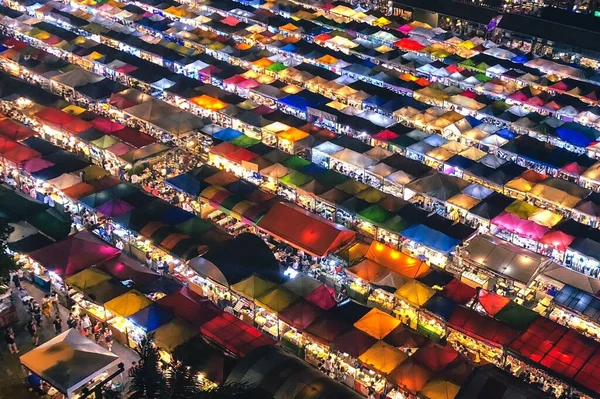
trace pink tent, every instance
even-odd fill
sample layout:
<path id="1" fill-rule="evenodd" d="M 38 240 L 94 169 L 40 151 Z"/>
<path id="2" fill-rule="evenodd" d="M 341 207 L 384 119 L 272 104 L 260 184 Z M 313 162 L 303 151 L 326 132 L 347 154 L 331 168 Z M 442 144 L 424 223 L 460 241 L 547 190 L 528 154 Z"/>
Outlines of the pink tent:
<path id="1" fill-rule="evenodd" d="M 503 212 L 491 220 L 491 224 L 492 224 L 504 230 L 511 232 L 515 232 L 519 225 L 524 221 L 517 216 L 511 213 L 507 212 Z"/>
<path id="2" fill-rule="evenodd" d="M 51 162 L 47 160 L 45 160 L 41 158 L 33 158 L 35 159 L 31 159 L 25 163 L 23 167 L 25 171 L 29 173 L 33 173 L 47 168 L 55 165 Z"/>
<path id="3" fill-rule="evenodd" d="M 106 134 L 110 134 L 116 131 L 123 129 L 124 127 L 123 125 L 116 123 L 108 119 L 102 118 L 95 118 L 91 123 L 93 127 L 102 132 Z"/>
<path id="4" fill-rule="evenodd" d="M 116 217 L 135 208 L 130 204 L 120 199 L 115 199 L 107 202 L 95 209 L 102 214 L 108 217 Z"/>
<path id="5" fill-rule="evenodd" d="M 334 290 L 330 288 L 325 285 L 322 285 L 304 297 L 307 301 L 311 302 L 316 305 L 322 309 L 327 310 L 332 308 L 337 305 L 335 298 L 335 294 Z"/>
<path id="6" fill-rule="evenodd" d="M 515 232 L 520 235 L 526 237 L 534 239 L 539 241 L 550 229 L 546 227 L 539 225 L 535 222 L 523 220 L 517 228 Z"/>
<path id="7" fill-rule="evenodd" d="M 396 30 L 401 32 L 402 33 L 406 35 L 407 34 L 414 29 L 411 25 L 407 24 L 406 24 L 397 28 Z"/>
<path id="8" fill-rule="evenodd" d="M 49 270 L 64 278 L 68 277 L 92 266 L 101 264 L 120 255 L 120 251 L 102 241 L 88 231 L 84 230 L 63 240 L 32 252 L 29 254 L 31 258 Z"/>
<path id="9" fill-rule="evenodd" d="M 135 150 L 135 148 L 126 144 L 122 142 L 119 142 L 107 148 L 107 150 L 111 152 L 117 156 L 120 156 L 125 154 L 131 151 Z"/>
<path id="10" fill-rule="evenodd" d="M 247 79 L 244 81 L 239 83 L 237 86 L 244 89 L 252 89 L 257 87 L 260 86 L 260 83 L 253 79 Z"/>
<path id="11" fill-rule="evenodd" d="M 247 80 L 247 79 L 239 75 L 235 75 L 231 77 L 224 80 L 223 81 L 224 84 L 229 85 L 238 85 L 243 82 Z"/>

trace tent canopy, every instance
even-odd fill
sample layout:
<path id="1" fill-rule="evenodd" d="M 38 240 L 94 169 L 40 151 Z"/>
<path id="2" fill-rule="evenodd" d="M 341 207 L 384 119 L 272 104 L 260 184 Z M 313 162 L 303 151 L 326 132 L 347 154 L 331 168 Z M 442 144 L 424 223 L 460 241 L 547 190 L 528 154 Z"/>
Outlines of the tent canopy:
<path id="1" fill-rule="evenodd" d="M 365 256 L 365 258 L 385 267 L 390 270 L 408 278 L 417 278 L 423 276 L 429 271 L 429 267 L 423 262 L 415 258 L 409 256 L 388 246 L 373 240 Z"/>
<path id="2" fill-rule="evenodd" d="M 33 349 L 20 357 L 21 363 L 39 377 L 48 382 L 60 392 L 70 397 L 94 378 L 115 365 L 119 362 L 119 357 L 106 349 L 88 339 L 74 329 L 70 329 L 47 342 Z"/>
<path id="3" fill-rule="evenodd" d="M 406 359 L 407 355 L 403 352 L 382 341 L 379 341 L 375 344 L 359 357 L 359 360 L 366 365 L 371 367 L 382 374 L 386 375 L 393 371 L 396 367 Z"/>
<path id="4" fill-rule="evenodd" d="M 324 256 L 333 250 L 338 248 L 343 244 L 351 241 L 354 237 L 355 233 L 343 227 L 316 217 L 312 214 L 298 207 L 292 205 L 281 203 L 276 203 L 258 223 L 258 227 L 281 240 L 301 248 L 305 251 L 316 256 Z M 289 228 L 290 225 L 294 226 L 294 230 Z"/>
<path id="5" fill-rule="evenodd" d="M 126 318 L 149 306 L 153 302 L 137 290 L 132 290 L 124 294 L 109 301 L 105 305 L 106 309 L 112 313 Z"/>
<path id="6" fill-rule="evenodd" d="M 400 320 L 385 313 L 378 309 L 374 308 L 353 325 L 354 327 L 368 334 L 377 339 L 382 339 L 397 327 L 400 325 Z"/>

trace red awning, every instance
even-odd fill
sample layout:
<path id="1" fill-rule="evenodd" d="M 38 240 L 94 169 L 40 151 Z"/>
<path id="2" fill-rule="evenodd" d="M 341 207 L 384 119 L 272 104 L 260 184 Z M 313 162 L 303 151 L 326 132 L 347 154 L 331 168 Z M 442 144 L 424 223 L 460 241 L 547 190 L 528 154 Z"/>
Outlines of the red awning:
<path id="1" fill-rule="evenodd" d="M 489 315 L 493 317 L 507 305 L 510 303 L 510 299 L 482 289 L 479 293 L 479 302 L 484 309 L 487 313 Z"/>
<path id="2" fill-rule="evenodd" d="M 42 110 L 36 113 L 35 116 L 40 119 L 58 126 L 63 126 L 72 121 L 75 117 L 68 113 L 61 110 L 49 107 Z"/>
<path id="3" fill-rule="evenodd" d="M 350 326 L 334 319 L 328 316 L 324 316 L 316 321 L 306 328 L 305 332 L 322 344 L 329 345 L 338 337 L 344 333 L 350 330 Z"/>
<path id="4" fill-rule="evenodd" d="M 23 140 L 36 134 L 35 132 L 23 125 L 16 123 L 9 119 L 0 120 L 0 134 L 5 137 L 16 141 Z"/>
<path id="5" fill-rule="evenodd" d="M 425 46 L 414 40 L 406 38 L 404 38 L 394 43 L 394 45 L 397 47 L 405 50 L 418 51 L 424 48 Z"/>
<path id="6" fill-rule="evenodd" d="M 386 129 L 372 136 L 373 139 L 386 142 L 393 140 L 399 137 L 399 135 L 391 131 Z"/>
<path id="7" fill-rule="evenodd" d="M 432 344 L 429 346 L 419 349 L 413 357 L 416 362 L 434 371 L 438 372 L 443 370 L 452 362 L 458 358 L 458 353 L 450 346 L 443 346 Z"/>
<path id="8" fill-rule="evenodd" d="M 247 324 L 228 313 L 223 313 L 203 325 L 200 329 L 201 333 L 224 348 L 236 355 L 242 357 L 254 349 L 261 346 L 274 344 L 273 340 L 267 337 L 255 328 Z"/>
<path id="9" fill-rule="evenodd" d="M 599 348 L 589 360 L 588 360 L 584 366 L 578 373 L 575 377 L 575 381 L 599 394 L 600 396 L 600 350 Z"/>
<path id="10" fill-rule="evenodd" d="M 598 346 L 595 340 L 587 338 L 572 330 L 569 330 L 552 348 L 542 359 L 540 364 L 564 377 L 572 378 L 581 370 Z"/>
<path id="11" fill-rule="evenodd" d="M 231 161 L 232 161 L 238 164 L 242 164 L 243 161 L 250 161 L 258 157 L 258 155 L 244 148 L 241 148 L 236 151 L 227 155 L 226 157 Z"/>
<path id="12" fill-rule="evenodd" d="M 31 159 L 41 157 L 40 153 L 26 146 L 19 144 L 18 146 L 11 150 L 3 154 L 5 158 L 17 164 L 27 161 Z"/>
<path id="13" fill-rule="evenodd" d="M 476 290 L 473 288 L 459 281 L 458 279 L 454 278 L 445 286 L 442 291 L 442 295 L 460 304 L 465 304 L 471 300 L 476 294 Z"/>
<path id="14" fill-rule="evenodd" d="M 198 327 L 201 326 L 217 317 L 221 316 L 222 312 L 220 309 L 206 298 L 185 287 L 182 287 L 170 295 L 164 297 L 157 301 L 159 305 L 167 307 L 178 317 Z"/>
<path id="15" fill-rule="evenodd" d="M 279 202 L 274 205 L 260 221 L 258 227 L 279 239 L 304 250 L 306 252 L 316 256 L 323 256 L 354 239 L 356 233 L 338 225 L 334 224 L 322 218 L 316 216 L 296 206 Z"/>
<path id="16" fill-rule="evenodd" d="M 486 316 L 481 315 L 472 310 L 463 307 L 457 306 L 450 317 L 448 325 L 452 328 L 470 336 L 476 339 L 482 340 L 491 345 L 501 347 L 509 343 L 517 336 L 518 332 L 498 321 Z"/>
<path id="17" fill-rule="evenodd" d="M 141 148 L 148 145 L 155 143 L 157 140 L 150 136 L 138 130 L 129 127 L 125 127 L 125 128 L 112 132 L 111 135 L 132 146 L 136 148 Z"/>
<path id="18" fill-rule="evenodd" d="M 102 270 L 113 276 L 116 279 L 123 281 L 130 280 L 134 281 L 137 287 L 152 283 L 160 278 L 160 275 L 143 266 L 136 261 L 123 254 L 118 258 L 110 260 L 99 267 Z"/>
<path id="19" fill-rule="evenodd" d="M 539 315 L 529 326 L 526 331 L 514 340 L 510 345 L 510 350 L 518 354 L 523 357 L 538 363 L 563 336 L 567 332 L 567 328 Z"/>
<path id="20" fill-rule="evenodd" d="M 111 134 L 115 132 L 124 128 L 124 126 L 120 124 L 114 122 L 108 119 L 102 118 L 95 118 L 91 123 L 93 127 L 102 132 L 106 134 Z"/>
<path id="21" fill-rule="evenodd" d="M 364 353 L 378 341 L 376 339 L 360 330 L 353 327 L 350 331 L 339 336 L 332 342 L 332 347 L 343 353 L 346 353 L 355 359 Z"/>
<path id="22" fill-rule="evenodd" d="M 77 135 L 93 127 L 91 123 L 78 118 L 76 118 L 71 121 L 63 126 L 63 129 L 70 133 Z"/>
<path id="23" fill-rule="evenodd" d="M 540 239 L 540 243 L 550 246 L 560 251 L 565 251 L 574 240 L 575 238 L 563 232 L 559 231 L 550 231 Z"/>
<path id="24" fill-rule="evenodd" d="M 299 302 L 288 308 L 279 314 L 279 319 L 300 331 L 303 331 L 318 318 L 323 315 L 323 311 L 315 305 L 305 300 L 300 300 Z"/>
<path id="25" fill-rule="evenodd" d="M 306 300 L 316 305 L 324 310 L 328 310 L 332 308 L 338 304 L 335 300 L 335 293 L 333 289 L 324 284 L 315 289 L 310 293 L 304 296 Z"/>

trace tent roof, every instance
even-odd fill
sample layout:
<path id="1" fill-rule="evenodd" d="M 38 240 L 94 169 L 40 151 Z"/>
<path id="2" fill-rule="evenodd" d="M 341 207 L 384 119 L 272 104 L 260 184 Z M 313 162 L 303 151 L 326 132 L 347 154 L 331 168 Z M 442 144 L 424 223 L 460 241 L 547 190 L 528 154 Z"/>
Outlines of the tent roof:
<path id="1" fill-rule="evenodd" d="M 179 318 L 189 323 L 198 327 L 221 314 L 221 310 L 206 298 L 201 296 L 187 288 L 183 287 L 176 291 L 158 300 L 157 303 L 162 306 L 168 308 Z"/>
<path id="2" fill-rule="evenodd" d="M 395 293 L 395 295 L 403 299 L 405 299 L 410 303 L 415 305 L 421 307 L 435 294 L 435 290 L 434 290 L 419 282 L 415 280 L 409 280 L 408 282 L 398 289 Z"/>
<path id="3" fill-rule="evenodd" d="M 153 331 L 172 320 L 174 316 L 168 308 L 161 306 L 155 303 L 154 303 L 149 306 L 137 312 L 128 318 L 131 321 L 138 326 L 142 327 L 147 332 Z"/>
<path id="4" fill-rule="evenodd" d="M 486 316 L 483 316 L 469 309 L 460 306 L 455 308 L 448 322 L 450 327 L 475 338 L 480 339 L 492 345 L 500 347 L 509 343 L 517 336 L 518 331 L 511 328 L 501 323 Z"/>
<path id="5" fill-rule="evenodd" d="M 381 243 L 373 241 L 370 246 L 365 256 L 365 258 L 385 267 L 390 270 L 395 272 L 405 277 L 412 278 L 417 278 L 424 275 L 429 271 L 429 267 L 424 263 L 403 253 Z"/>
<path id="6" fill-rule="evenodd" d="M 33 349 L 20 357 L 21 363 L 27 368 L 61 392 L 69 396 L 106 370 L 119 363 L 119 357 L 106 349 L 88 339 L 74 329 L 70 329 Z"/>
<path id="7" fill-rule="evenodd" d="M 150 305 L 153 302 L 137 290 L 132 290 L 124 294 L 109 301 L 105 304 L 105 308 L 114 314 L 124 317 L 128 317 Z"/>
<path id="8" fill-rule="evenodd" d="M 441 294 L 447 297 L 460 304 L 465 304 L 471 300 L 476 294 L 476 290 L 473 288 L 463 283 L 455 278 L 446 285 L 444 287 Z"/>
<path id="9" fill-rule="evenodd" d="M 411 358 L 398 366 L 386 378 L 395 384 L 411 392 L 416 393 L 434 376 L 434 372 L 429 369 L 418 364 Z"/>
<path id="10" fill-rule="evenodd" d="M 197 331 L 189 325 L 178 319 L 172 321 L 161 326 L 154 331 L 154 343 L 161 348 L 169 353 L 171 353 L 179 346 L 190 340 L 197 335 Z"/>
<path id="11" fill-rule="evenodd" d="M 378 309 L 374 308 L 354 324 L 354 327 L 368 334 L 377 339 L 382 339 L 397 327 L 400 325 L 401 321 Z"/>
<path id="12" fill-rule="evenodd" d="M 375 344 L 359 357 L 359 360 L 366 365 L 371 367 L 378 372 L 384 375 L 388 375 L 391 372 L 401 363 L 407 358 L 407 355 L 403 352 L 382 341 L 379 341 Z"/>
<path id="13" fill-rule="evenodd" d="M 302 299 L 279 314 L 279 319 L 302 332 L 317 319 L 323 315 L 323 310 L 310 302 Z"/>
<path id="14" fill-rule="evenodd" d="M 459 357 L 458 353 L 450 346 L 442 346 L 434 344 L 427 345 L 429 346 L 421 348 L 413 355 L 413 359 L 418 363 L 434 371 L 439 372 L 446 368 L 451 363 Z"/>
<path id="15" fill-rule="evenodd" d="M 370 335 L 356 328 L 352 328 L 351 330 L 339 336 L 333 341 L 332 346 L 341 352 L 346 353 L 355 359 L 357 358 L 365 352 L 378 341 Z"/>
<path id="16" fill-rule="evenodd" d="M 66 284 L 75 288 L 79 291 L 85 294 L 88 289 L 111 279 L 109 275 L 99 270 L 94 268 L 89 268 L 91 269 L 86 269 L 64 280 Z"/>
<path id="17" fill-rule="evenodd" d="M 264 293 L 276 287 L 276 284 L 270 281 L 264 279 L 254 274 L 249 277 L 231 286 L 231 289 L 235 292 L 251 300 L 253 300 Z"/>
<path id="18" fill-rule="evenodd" d="M 303 274 L 299 274 L 299 275 L 287 281 L 283 286 L 293 292 L 299 296 L 304 296 L 309 294 L 324 284 L 323 283 L 313 278 Z"/>
<path id="19" fill-rule="evenodd" d="M 293 303 L 299 299 L 297 295 L 283 286 L 278 286 L 273 289 L 266 292 L 258 296 L 255 300 L 256 304 L 272 312 L 277 314 L 283 311 L 292 305 Z"/>
<path id="20" fill-rule="evenodd" d="M 600 291 L 600 282 L 598 279 L 584 275 L 554 262 L 552 262 L 545 267 L 542 272 L 543 275 L 551 278 L 564 284 L 566 284 L 589 293 L 596 296 Z"/>
<path id="21" fill-rule="evenodd" d="M 340 226 L 316 217 L 312 214 L 298 207 L 279 202 L 274 205 L 261 220 L 258 224 L 258 227 L 284 241 L 301 248 L 311 254 L 318 256 L 323 256 L 337 248 L 344 243 L 351 241 L 354 237 L 355 233 Z M 288 229 L 290 225 L 296 226 L 293 230 Z"/>
<path id="22" fill-rule="evenodd" d="M 332 308 L 337 305 L 335 298 L 335 293 L 333 289 L 324 284 L 323 284 L 317 288 L 310 293 L 304 296 L 304 299 L 316 305 L 320 308 L 324 310 L 328 310 Z"/>

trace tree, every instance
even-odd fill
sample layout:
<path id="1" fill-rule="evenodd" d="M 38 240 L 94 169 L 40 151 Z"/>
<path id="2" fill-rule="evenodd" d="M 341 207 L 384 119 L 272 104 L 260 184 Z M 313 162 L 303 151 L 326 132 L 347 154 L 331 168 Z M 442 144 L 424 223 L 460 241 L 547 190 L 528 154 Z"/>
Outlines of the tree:
<path id="1" fill-rule="evenodd" d="M 0 283 L 5 283 L 5 284 L 10 282 L 10 274 L 18 269 L 18 266 L 13 256 L 9 255 L 7 251 L 8 249 L 8 244 L 7 242 L 10 235 L 15 229 L 4 220 L 0 220 Z"/>
<path id="2" fill-rule="evenodd" d="M 146 399 L 159 399 L 161 396 L 161 392 L 165 383 L 165 379 L 162 371 L 160 367 L 160 357 L 159 350 L 153 342 L 153 335 L 149 334 L 141 340 L 139 344 L 135 350 L 140 358 L 138 363 L 130 373 L 131 377 L 128 392 L 131 398 Z"/>
<path id="3" fill-rule="evenodd" d="M 174 399 L 194 399 L 199 397 L 201 390 L 200 382 L 196 376 L 196 373 L 188 366 L 178 361 L 174 360 L 168 364 L 164 372 L 165 384 L 164 382 L 161 398 Z"/>

